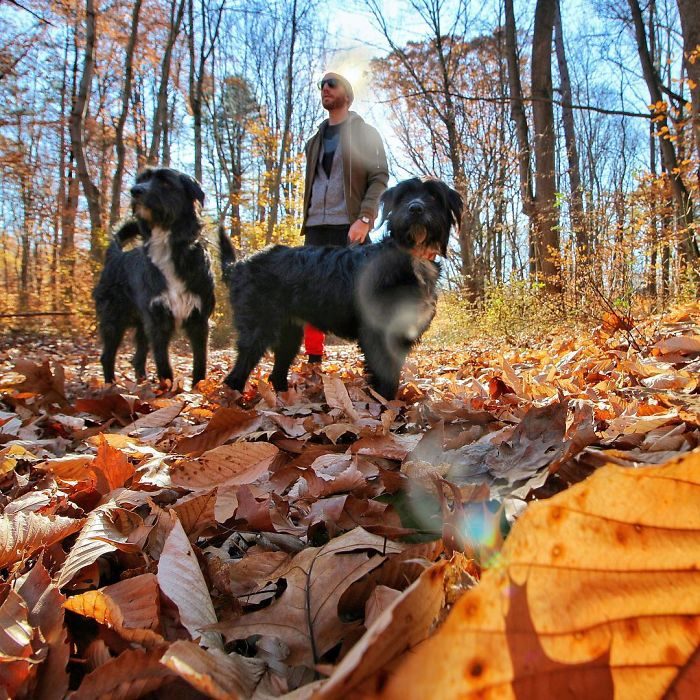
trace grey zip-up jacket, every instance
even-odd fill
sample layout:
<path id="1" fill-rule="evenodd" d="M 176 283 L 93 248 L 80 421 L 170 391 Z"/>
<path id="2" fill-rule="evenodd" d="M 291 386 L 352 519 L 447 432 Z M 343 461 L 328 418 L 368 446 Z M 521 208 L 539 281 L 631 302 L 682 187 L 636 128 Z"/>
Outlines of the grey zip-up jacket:
<path id="1" fill-rule="evenodd" d="M 388 181 L 388 167 L 382 140 L 377 130 L 368 124 L 356 113 L 350 111 L 340 131 L 340 143 L 339 148 L 342 161 L 342 176 L 347 218 L 350 224 L 362 216 L 367 216 L 372 223 L 377 215 L 380 197 L 386 189 Z M 304 211 L 303 232 L 305 232 L 314 183 L 322 153 L 323 135 L 329 120 L 324 120 L 316 133 L 306 144 L 306 173 L 304 193 Z M 314 201 L 314 210 L 318 212 L 317 203 Z"/>

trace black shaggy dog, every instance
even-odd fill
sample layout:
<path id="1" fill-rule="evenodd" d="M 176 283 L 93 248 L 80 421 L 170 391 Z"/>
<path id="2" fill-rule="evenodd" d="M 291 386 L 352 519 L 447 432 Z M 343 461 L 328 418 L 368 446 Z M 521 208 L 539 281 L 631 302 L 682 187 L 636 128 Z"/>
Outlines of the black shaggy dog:
<path id="1" fill-rule="evenodd" d="M 459 194 L 439 180 L 412 178 L 386 191 L 382 198 L 383 219 L 387 220 L 389 236 L 376 244 L 343 248 L 327 246 L 291 248 L 278 244 L 237 263 L 229 238 L 220 230 L 221 258 L 224 278 L 229 287 L 237 334 L 237 361 L 224 382 L 234 390 L 243 391 L 247 378 L 267 349 L 272 349 L 275 356 L 271 382 L 277 391 L 288 389 L 287 372 L 301 344 L 304 321 L 324 331 L 359 342 L 371 383 L 380 394 L 389 399 L 395 397 L 405 356 L 428 327 L 435 313 L 440 266 L 431 259 L 437 254 L 445 255 L 451 226 L 460 224 L 463 203 Z"/>
<path id="2" fill-rule="evenodd" d="M 193 352 L 193 386 L 205 377 L 208 335 L 208 320 L 214 308 L 214 283 L 209 256 L 200 234 L 203 225 L 197 212 L 204 200 L 204 194 L 197 180 L 170 168 L 148 168 L 139 174 L 130 192 L 135 219 L 128 222 L 116 233 L 107 251 L 104 269 L 93 293 L 103 347 L 101 358 L 105 382 L 114 382 L 114 369 L 117 350 L 127 328 L 134 327 L 136 351 L 132 363 L 139 381 L 146 377 L 145 365 L 149 347 L 153 352 L 159 381 L 172 380 L 173 374 L 169 359 L 168 347 L 175 330 L 181 326 L 188 336 Z M 122 243 L 138 235 L 144 239 L 144 245 L 124 253 Z"/>

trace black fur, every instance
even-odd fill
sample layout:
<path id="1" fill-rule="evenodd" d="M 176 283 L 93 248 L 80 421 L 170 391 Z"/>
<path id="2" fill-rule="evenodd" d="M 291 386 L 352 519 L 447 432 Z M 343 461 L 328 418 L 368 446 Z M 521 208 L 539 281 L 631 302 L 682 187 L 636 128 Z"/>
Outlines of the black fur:
<path id="1" fill-rule="evenodd" d="M 145 365 L 149 347 L 153 352 L 159 381 L 172 380 L 173 374 L 169 359 L 168 346 L 176 329 L 180 324 L 190 340 L 193 354 L 193 386 L 205 377 L 208 336 L 208 320 L 214 308 L 214 283 L 209 256 L 201 235 L 202 224 L 197 210 L 204 200 L 204 194 L 196 180 L 171 168 L 148 168 L 139 174 L 131 191 L 134 219 L 126 222 L 115 235 L 107 251 L 103 272 L 93 293 L 103 348 L 101 359 L 105 382 L 114 382 L 114 369 L 116 353 L 127 328 L 134 327 L 136 351 L 132 362 L 138 380 L 146 377 Z M 123 243 L 140 235 L 145 244 L 127 252 L 121 250 Z"/>
<path id="2" fill-rule="evenodd" d="M 326 246 L 291 248 L 278 244 L 237 263 L 229 238 L 220 230 L 221 259 L 224 278 L 229 287 L 237 335 L 237 361 L 224 382 L 233 389 L 243 391 L 248 376 L 268 348 L 275 353 L 271 382 L 277 391 L 288 389 L 287 372 L 301 344 L 304 322 L 308 322 L 323 331 L 360 342 L 372 386 L 385 397 L 392 399 L 397 391 L 401 370 L 407 353 L 429 326 L 435 312 L 440 265 L 416 254 L 446 253 L 451 225 L 460 223 L 462 204 L 459 194 L 440 181 L 412 178 L 386 191 L 382 199 L 383 217 L 388 223 L 389 237 L 377 244 L 344 248 Z"/>

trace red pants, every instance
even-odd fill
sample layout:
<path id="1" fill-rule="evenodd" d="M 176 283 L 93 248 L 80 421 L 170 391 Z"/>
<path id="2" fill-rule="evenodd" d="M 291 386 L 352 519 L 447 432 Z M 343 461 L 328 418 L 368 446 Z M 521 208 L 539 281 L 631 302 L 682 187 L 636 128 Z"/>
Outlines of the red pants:
<path id="1" fill-rule="evenodd" d="M 307 355 L 323 355 L 324 351 L 324 342 L 325 334 L 310 324 L 306 323 L 304 327 L 304 344 Z"/>

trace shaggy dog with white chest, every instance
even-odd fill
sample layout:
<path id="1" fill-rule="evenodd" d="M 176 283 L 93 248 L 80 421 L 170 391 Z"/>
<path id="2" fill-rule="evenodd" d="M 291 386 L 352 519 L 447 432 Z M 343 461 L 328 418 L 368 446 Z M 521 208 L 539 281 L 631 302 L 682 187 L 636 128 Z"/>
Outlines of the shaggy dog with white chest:
<path id="1" fill-rule="evenodd" d="M 388 399 L 395 397 L 405 356 L 428 327 L 435 313 L 440 266 L 432 258 L 446 254 L 451 227 L 460 223 L 463 204 L 459 194 L 439 180 L 412 178 L 385 192 L 382 198 L 383 218 L 387 220 L 388 236 L 376 244 L 349 247 L 311 246 L 295 248 L 277 245 L 237 262 L 230 240 L 220 229 L 220 248 L 224 279 L 228 283 L 237 334 L 237 360 L 225 382 L 231 389 L 243 391 L 247 378 L 266 350 L 272 349 L 275 356 L 271 381 L 277 392 L 288 389 L 287 372 L 299 349 L 305 321 L 323 331 L 359 342 L 371 383 L 378 392 Z"/>
<path id="2" fill-rule="evenodd" d="M 153 352 L 158 378 L 162 384 L 174 378 L 169 358 L 169 344 L 176 330 L 181 327 L 189 339 L 193 355 L 193 386 L 206 376 L 208 324 L 215 302 L 211 261 L 201 234 L 202 224 L 198 211 L 204 201 L 204 194 L 198 182 L 186 174 L 170 168 L 148 168 L 139 174 L 130 192 L 135 219 L 129 221 L 115 234 L 106 254 L 105 264 L 99 281 L 93 292 L 103 348 L 101 359 L 105 382 L 113 383 L 116 353 L 127 328 L 133 327 L 136 350 L 132 362 L 138 381 L 146 378 L 146 360 L 149 349 Z M 122 243 L 140 234 L 145 243 L 129 251 L 122 251 Z"/>

